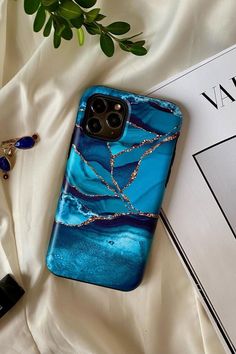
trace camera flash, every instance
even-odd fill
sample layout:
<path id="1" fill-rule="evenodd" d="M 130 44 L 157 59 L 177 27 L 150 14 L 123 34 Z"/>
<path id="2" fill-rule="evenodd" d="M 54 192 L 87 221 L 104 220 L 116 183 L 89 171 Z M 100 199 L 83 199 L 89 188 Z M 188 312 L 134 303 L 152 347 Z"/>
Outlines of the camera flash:
<path id="1" fill-rule="evenodd" d="M 119 104 L 115 104 L 114 108 L 117 112 L 118 111 L 121 109 L 121 105 Z"/>

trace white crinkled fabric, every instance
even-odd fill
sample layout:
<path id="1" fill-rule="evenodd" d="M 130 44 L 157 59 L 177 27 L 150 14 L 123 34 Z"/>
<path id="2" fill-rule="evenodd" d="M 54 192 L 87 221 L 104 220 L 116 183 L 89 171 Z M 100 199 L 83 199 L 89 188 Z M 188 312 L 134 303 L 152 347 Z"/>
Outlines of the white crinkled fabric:
<path id="1" fill-rule="evenodd" d="M 141 93 L 170 76 L 234 44 L 236 36 L 235 16 L 236 4 L 235 0 L 157 0 L 101 1 L 102 12 L 108 15 L 109 21 L 121 20 L 131 22 L 134 33 L 142 30 L 150 48 L 147 57 L 136 57 L 118 50 L 113 58 L 109 59 L 102 54 L 96 36 L 87 36 L 84 48 L 79 48 L 75 39 L 62 45 L 58 50 L 53 50 L 52 39 L 32 32 L 33 17 L 24 15 L 23 0 L 0 0 L 0 141 L 37 132 L 41 140 L 33 150 L 17 153 L 17 160 L 8 182 L 0 180 L 0 278 L 9 273 L 13 274 L 26 291 L 24 298 L 5 316 L 0 321 L 0 354 L 22 353 L 27 354 L 185 354 L 224 354 L 223 348 L 200 303 L 193 287 L 160 221 L 159 222 L 143 283 L 133 292 L 125 293 L 55 277 L 45 267 L 45 255 L 50 235 L 57 198 L 59 192 L 79 99 L 84 89 L 94 84 L 101 84 Z"/>

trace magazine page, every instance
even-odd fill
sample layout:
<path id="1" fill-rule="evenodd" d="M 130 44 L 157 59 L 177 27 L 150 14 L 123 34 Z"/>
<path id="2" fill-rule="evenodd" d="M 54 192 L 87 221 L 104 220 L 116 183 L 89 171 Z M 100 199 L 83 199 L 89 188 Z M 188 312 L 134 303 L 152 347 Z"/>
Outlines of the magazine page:
<path id="1" fill-rule="evenodd" d="M 229 353 L 236 353 L 236 203 L 236 45 L 175 77 L 155 87 L 148 92 L 151 96 L 172 100 L 179 105 L 183 113 L 183 129 L 177 145 L 176 156 L 164 201 L 161 217 L 181 258 L 199 291 L 209 315 L 215 326 Z"/>

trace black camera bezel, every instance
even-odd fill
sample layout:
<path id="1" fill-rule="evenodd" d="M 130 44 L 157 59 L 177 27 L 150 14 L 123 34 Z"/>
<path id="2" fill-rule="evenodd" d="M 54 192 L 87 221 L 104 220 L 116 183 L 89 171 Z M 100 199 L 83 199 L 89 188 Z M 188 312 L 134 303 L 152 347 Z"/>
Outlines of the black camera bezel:
<path id="1" fill-rule="evenodd" d="M 96 93 L 88 98 L 85 110 L 85 113 L 82 122 L 82 127 L 85 134 L 92 138 L 110 142 L 117 141 L 122 137 L 124 130 L 129 114 L 128 103 L 124 100 L 119 97 L 107 95 Z M 112 113 L 118 113 L 123 118 L 122 122 L 120 126 L 116 128 L 112 127 L 106 122 L 107 116 Z M 102 98 L 106 102 L 107 106 L 107 110 L 102 113 L 95 113 L 92 107 L 92 102 L 97 98 Z M 97 133 L 93 133 L 88 129 L 87 124 L 91 118 L 97 118 L 102 126 L 102 130 Z M 114 108 L 118 103 L 121 107 L 121 112 L 116 111 Z M 103 132 L 110 132 L 110 134 L 103 134 Z M 114 109 L 109 109 L 112 105 Z"/>

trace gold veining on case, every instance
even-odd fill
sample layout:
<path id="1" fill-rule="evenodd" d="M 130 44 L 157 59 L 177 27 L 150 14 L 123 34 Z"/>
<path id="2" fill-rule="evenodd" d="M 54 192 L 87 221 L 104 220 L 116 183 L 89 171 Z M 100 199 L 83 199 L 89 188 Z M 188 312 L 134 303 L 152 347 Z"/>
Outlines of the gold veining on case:
<path id="1" fill-rule="evenodd" d="M 130 179 L 127 184 L 122 190 L 123 191 L 130 186 L 131 183 L 133 182 L 137 175 L 141 164 L 143 159 L 148 155 L 150 154 L 157 148 L 164 143 L 174 140 L 178 137 L 179 133 L 178 132 L 174 134 L 165 138 L 160 142 L 153 147 L 145 151 L 145 152 L 141 157 L 138 162 L 136 167 L 132 173 Z"/>
<path id="2" fill-rule="evenodd" d="M 89 219 L 85 221 L 80 224 L 70 224 L 64 223 L 60 221 L 56 221 L 57 224 L 61 224 L 66 226 L 75 227 L 80 227 L 85 226 L 94 222 L 94 221 L 105 220 L 112 220 L 119 217 L 124 216 L 136 216 L 134 215 L 157 219 L 159 216 L 159 214 L 147 213 L 140 212 L 136 213 L 132 212 L 127 212 L 129 213 L 115 213 L 108 216 L 110 217 L 96 216 L 92 217 Z"/>
<path id="3" fill-rule="evenodd" d="M 74 150 L 81 158 L 88 167 L 91 168 L 96 175 L 107 188 L 111 191 L 116 194 L 117 192 L 111 187 L 110 186 L 97 172 L 88 162 L 84 157 L 77 149 L 75 145 L 76 144 L 72 144 L 72 146 Z"/>
<path id="4" fill-rule="evenodd" d="M 151 139 L 144 139 L 141 143 L 137 144 L 135 144 L 129 148 L 125 150 L 119 152 L 113 155 L 114 159 L 115 158 L 127 152 L 129 152 L 133 151 L 133 150 L 138 148 L 141 147 L 146 144 L 151 143 L 157 140 L 162 136 L 158 135 L 157 136 Z"/>
<path id="5" fill-rule="evenodd" d="M 134 210 L 138 211 L 132 204 L 128 197 L 122 192 L 122 190 L 119 185 L 117 181 L 115 180 L 114 175 L 114 159 L 115 155 L 112 154 L 109 142 L 107 142 L 107 147 L 110 153 L 110 158 L 111 176 L 112 180 L 114 184 L 118 190 L 119 193 L 123 200 L 128 203 L 128 207 L 130 210 L 129 205 L 133 211 Z"/>
<path id="6" fill-rule="evenodd" d="M 128 209 L 135 211 L 141 215 L 141 211 L 134 207 L 128 197 L 124 194 L 124 190 L 128 188 L 132 183 L 135 179 L 137 175 L 143 159 L 150 154 L 157 148 L 164 143 L 171 141 L 175 139 L 179 136 L 179 132 L 177 132 L 172 135 L 167 135 L 171 133 L 169 132 L 164 135 L 160 135 L 156 133 L 150 131 L 148 132 L 152 133 L 156 135 L 153 139 L 145 139 L 137 146 L 134 145 L 130 148 L 113 155 L 111 149 L 110 144 L 111 143 L 107 142 L 107 147 L 110 153 L 110 158 L 111 178 L 113 183 L 117 190 L 117 191 L 110 186 L 98 173 L 88 162 L 80 152 L 76 148 L 75 144 L 72 145 L 75 151 L 83 160 L 93 171 L 101 181 L 110 190 L 116 195 L 114 196 L 120 197 L 127 205 Z M 124 186 L 122 190 L 114 177 L 114 166 L 115 158 L 121 155 L 126 152 L 132 151 L 134 149 L 144 145 L 144 144 L 151 143 L 157 140 L 161 139 L 162 138 L 164 139 L 151 148 L 145 151 L 144 153 L 138 161 L 136 167 L 132 173 L 128 182 L 125 187 Z M 128 123 L 134 126 L 147 132 L 144 128 L 140 127 L 137 125 L 128 121 Z M 82 130 L 82 127 L 78 124 L 76 124 L 76 127 Z M 172 130 L 174 130 L 178 127 L 176 127 Z M 154 215 L 153 213 L 149 215 Z"/>
<path id="7" fill-rule="evenodd" d="M 148 130 L 130 121 L 127 121 L 128 124 L 133 126 L 134 127 L 142 130 L 146 132 L 152 133 L 153 134 L 158 135 L 157 132 L 150 130 Z M 163 135 L 159 135 L 160 137 Z"/>
<path id="8" fill-rule="evenodd" d="M 91 168 L 96 175 L 101 181 L 102 183 L 106 185 L 107 188 L 113 192 L 115 197 L 119 196 L 120 197 L 127 203 L 129 204 L 127 206 L 130 210 L 129 205 L 133 211 L 134 210 L 138 211 L 132 204 L 129 199 L 121 190 L 118 184 L 115 180 L 112 174 L 113 172 L 111 173 L 111 177 L 114 184 L 117 187 L 119 194 L 118 196 L 117 191 L 110 186 L 97 172 L 94 168 L 95 167 L 91 166 L 81 153 L 78 151 L 74 143 L 72 146 L 77 154 L 81 157 L 84 162 L 85 163 Z M 113 168 L 113 162 L 110 161 L 111 165 L 111 168 Z M 111 153 L 111 157 L 112 159 L 112 155 Z M 108 148 L 109 150 L 109 147 Z"/>
<path id="9" fill-rule="evenodd" d="M 68 185 L 76 190 L 81 194 L 87 197 L 104 197 L 119 198 L 119 195 L 117 194 L 112 195 L 106 194 L 88 194 L 84 192 L 81 191 L 77 186 L 73 185 L 70 183 L 69 182 L 67 178 L 66 182 Z"/>

